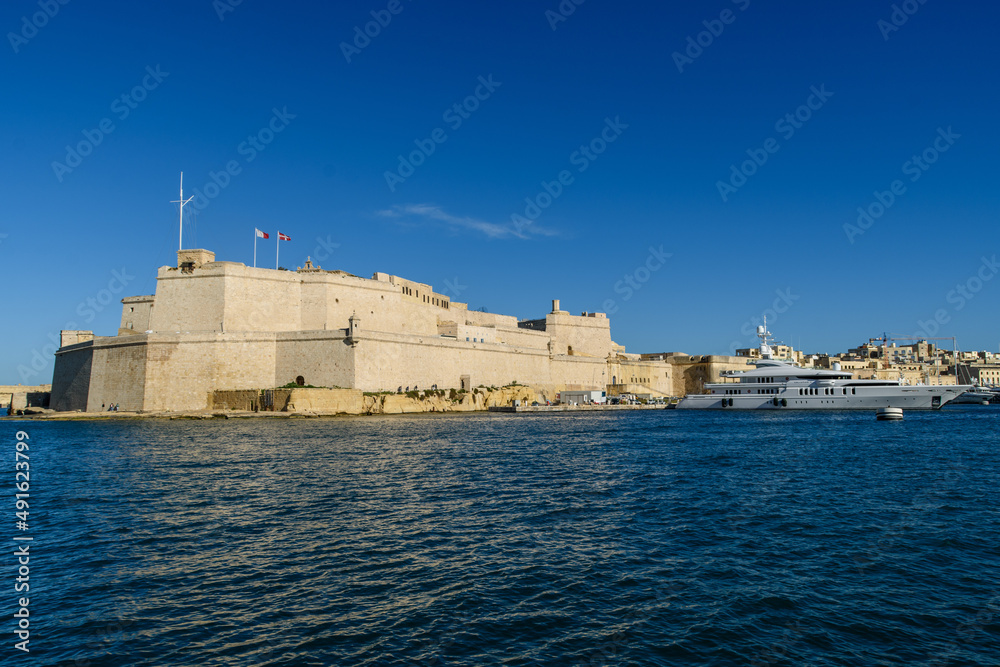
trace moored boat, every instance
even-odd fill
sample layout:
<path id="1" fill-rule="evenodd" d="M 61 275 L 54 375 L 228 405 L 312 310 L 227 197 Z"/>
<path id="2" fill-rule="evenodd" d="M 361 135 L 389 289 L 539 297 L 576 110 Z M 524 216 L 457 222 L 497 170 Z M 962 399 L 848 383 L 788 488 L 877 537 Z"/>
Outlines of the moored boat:
<path id="1" fill-rule="evenodd" d="M 852 373 L 843 371 L 835 362 L 832 370 L 805 368 L 789 362 L 773 358 L 770 335 L 765 326 L 758 327 L 757 335 L 761 340 L 759 358 L 748 361 L 755 368 L 743 371 L 724 371 L 721 375 L 725 382 L 704 384 L 705 393 L 687 395 L 676 405 L 677 409 L 817 409 L 826 410 L 896 408 L 924 410 L 939 408 L 971 389 L 973 385 L 905 385 L 902 380 L 855 379 Z"/>

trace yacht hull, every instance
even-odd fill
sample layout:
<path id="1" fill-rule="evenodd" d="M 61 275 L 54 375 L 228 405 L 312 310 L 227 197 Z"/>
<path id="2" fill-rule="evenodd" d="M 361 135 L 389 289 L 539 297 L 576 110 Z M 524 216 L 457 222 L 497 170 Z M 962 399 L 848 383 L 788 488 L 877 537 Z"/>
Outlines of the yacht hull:
<path id="1" fill-rule="evenodd" d="M 800 395 L 798 388 L 782 389 L 770 394 L 744 394 L 740 395 L 710 394 L 698 394 L 686 396 L 676 405 L 676 409 L 712 409 L 729 410 L 752 409 L 775 410 L 840 410 L 863 409 L 867 410 L 886 407 L 902 408 L 908 410 L 935 410 L 946 404 L 968 389 L 964 386 L 910 386 L 888 387 L 869 388 L 857 387 L 855 393 L 842 394 L 839 388 L 831 395 Z"/>

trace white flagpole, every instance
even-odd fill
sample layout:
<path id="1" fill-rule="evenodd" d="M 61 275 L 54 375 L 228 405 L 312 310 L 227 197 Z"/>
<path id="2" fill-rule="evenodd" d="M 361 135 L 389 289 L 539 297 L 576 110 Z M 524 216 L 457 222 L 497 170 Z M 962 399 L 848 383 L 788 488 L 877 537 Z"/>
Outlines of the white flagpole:
<path id="1" fill-rule="evenodd" d="M 253 265 L 255 269 L 256 267 L 257 244 L 258 233 L 257 235 L 257 230 L 255 227 L 254 234 L 254 260 Z"/>
<path id="2" fill-rule="evenodd" d="M 184 204 L 183 191 L 183 172 L 180 173 L 180 185 L 179 200 L 180 204 L 179 223 L 179 250 L 183 250 L 183 208 Z"/>
<path id="3" fill-rule="evenodd" d="M 193 196 L 185 201 L 183 197 L 183 172 L 181 172 L 180 183 L 180 197 L 178 201 L 170 203 L 179 203 L 179 251 L 183 249 L 183 207 L 193 199 Z"/>
<path id="4" fill-rule="evenodd" d="M 281 234 L 278 230 L 276 241 L 276 271 L 279 267 L 279 262 L 278 257 L 279 257 Z"/>

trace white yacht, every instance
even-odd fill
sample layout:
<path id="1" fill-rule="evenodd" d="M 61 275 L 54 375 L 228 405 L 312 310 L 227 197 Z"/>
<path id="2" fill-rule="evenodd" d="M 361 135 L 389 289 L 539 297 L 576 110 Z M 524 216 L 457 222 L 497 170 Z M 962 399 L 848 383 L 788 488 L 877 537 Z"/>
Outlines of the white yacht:
<path id="1" fill-rule="evenodd" d="M 994 392 L 978 387 L 972 387 L 974 388 L 953 399 L 952 404 L 962 404 L 989 405 L 994 397 Z"/>
<path id="2" fill-rule="evenodd" d="M 833 364 L 833 370 L 809 369 L 784 361 L 773 358 L 770 337 L 765 325 L 758 327 L 757 335 L 761 340 L 760 357 L 747 362 L 756 368 L 744 371 L 725 371 L 720 374 L 727 381 L 705 384 L 705 393 L 686 396 L 676 405 L 677 409 L 767 409 L 780 410 L 803 409 L 872 409 L 888 407 L 910 409 L 937 409 L 972 388 L 972 385 L 906 385 L 900 380 L 854 379 L 852 373 L 842 371 L 838 363 Z"/>

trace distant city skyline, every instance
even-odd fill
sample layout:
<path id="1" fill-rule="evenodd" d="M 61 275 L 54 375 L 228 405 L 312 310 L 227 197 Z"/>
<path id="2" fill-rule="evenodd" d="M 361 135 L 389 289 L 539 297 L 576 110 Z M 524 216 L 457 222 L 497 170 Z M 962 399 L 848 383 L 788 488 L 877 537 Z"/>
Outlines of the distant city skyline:
<path id="1" fill-rule="evenodd" d="M 996 158 L 1000 137 L 995 117 L 998 7 L 968 2 L 833 2 L 778 8 L 753 0 L 724 0 L 683 4 L 531 1 L 512 6 L 385 0 L 324 5 L 182 0 L 167 6 L 14 0 L 0 8 L 6 99 L 0 133 L 6 212 L 0 220 L 0 273 L 6 286 L 0 336 L 0 383 L 48 384 L 61 328 L 115 334 L 124 297 L 154 293 L 157 266 L 176 264 L 178 179 L 184 171 L 186 248 L 209 248 L 220 259 L 246 263 L 271 268 L 281 230 L 280 264 L 292 270 L 306 261 L 368 277 L 378 270 L 427 284 L 456 301 L 525 319 L 542 317 L 556 298 L 565 310 L 608 312 L 613 339 L 631 351 L 724 354 L 755 345 L 754 331 L 765 315 L 774 338 L 807 353 L 840 353 L 884 334 L 956 337 L 960 349 L 1000 351 Z"/>

